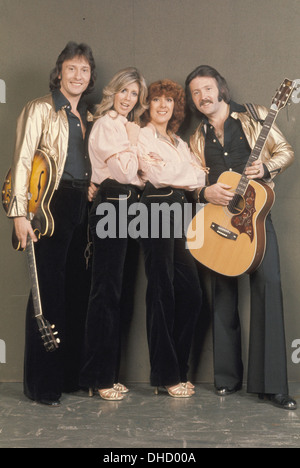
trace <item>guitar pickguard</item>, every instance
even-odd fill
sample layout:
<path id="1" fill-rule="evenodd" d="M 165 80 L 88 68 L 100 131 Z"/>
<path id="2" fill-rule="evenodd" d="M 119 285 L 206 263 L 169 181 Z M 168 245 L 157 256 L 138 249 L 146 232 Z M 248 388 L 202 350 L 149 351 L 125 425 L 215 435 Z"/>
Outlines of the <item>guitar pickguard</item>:
<path id="1" fill-rule="evenodd" d="M 253 220 L 253 216 L 256 211 L 255 206 L 255 200 L 256 196 L 255 189 L 250 185 L 249 185 L 244 196 L 245 207 L 241 213 L 237 215 L 233 216 L 231 223 L 240 233 L 240 234 L 244 233 L 248 235 L 252 243 L 253 242 L 254 236 Z"/>

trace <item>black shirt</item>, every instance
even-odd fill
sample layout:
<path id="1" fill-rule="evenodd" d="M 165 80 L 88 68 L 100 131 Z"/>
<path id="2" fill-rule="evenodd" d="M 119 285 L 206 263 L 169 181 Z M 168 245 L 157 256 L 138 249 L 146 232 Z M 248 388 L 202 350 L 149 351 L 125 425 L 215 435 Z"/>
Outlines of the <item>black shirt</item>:
<path id="1" fill-rule="evenodd" d="M 71 112 L 71 105 L 67 98 L 63 95 L 59 89 L 55 89 L 52 93 L 56 111 L 63 108 L 66 110 L 69 126 L 69 135 L 67 156 L 62 177 L 62 180 L 84 180 L 89 181 L 91 174 L 91 167 L 88 155 L 87 146 L 87 138 L 84 139 L 79 118 Z M 83 101 L 79 101 L 78 108 L 82 121 L 87 129 L 87 121 L 86 117 L 87 111 L 87 106 Z"/>
<path id="2" fill-rule="evenodd" d="M 220 175 L 225 171 L 232 170 L 241 174 L 243 171 L 251 153 L 251 149 L 246 138 L 240 121 L 231 117 L 231 112 L 246 112 L 246 108 L 230 100 L 230 112 L 228 117 L 224 124 L 224 146 L 221 145 L 215 133 L 214 127 L 209 123 L 207 118 L 205 116 L 202 122 L 206 124 L 206 134 L 204 128 L 203 129 L 205 136 L 205 154 L 206 166 L 210 168 L 209 177 L 208 175 L 210 185 L 215 184 Z"/>

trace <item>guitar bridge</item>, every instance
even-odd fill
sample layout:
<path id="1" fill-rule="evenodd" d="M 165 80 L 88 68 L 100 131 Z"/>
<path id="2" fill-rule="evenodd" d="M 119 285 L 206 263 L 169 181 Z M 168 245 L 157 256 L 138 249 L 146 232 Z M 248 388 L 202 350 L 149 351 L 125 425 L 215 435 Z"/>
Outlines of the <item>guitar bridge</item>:
<path id="1" fill-rule="evenodd" d="M 215 223 L 212 223 L 210 227 L 211 227 L 211 229 L 219 235 L 229 240 L 236 240 L 238 236 L 233 232 Z"/>

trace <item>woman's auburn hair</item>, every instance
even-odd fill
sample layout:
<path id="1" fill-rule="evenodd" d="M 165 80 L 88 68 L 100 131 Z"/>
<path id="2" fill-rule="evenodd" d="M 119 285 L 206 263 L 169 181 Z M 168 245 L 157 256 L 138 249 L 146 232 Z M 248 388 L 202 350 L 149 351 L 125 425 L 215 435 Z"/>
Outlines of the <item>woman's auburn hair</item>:
<path id="1" fill-rule="evenodd" d="M 128 116 L 128 120 L 140 123 L 140 118 L 147 107 L 147 86 L 144 78 L 139 71 L 139 70 L 134 67 L 128 67 L 117 72 L 103 89 L 103 96 L 101 101 L 96 108 L 96 111 L 94 115 L 94 121 L 108 113 L 109 111 L 114 110 L 114 99 L 116 94 L 120 92 L 130 84 L 137 83 L 139 87 L 139 94 L 138 101 L 133 109 Z"/>
<path id="2" fill-rule="evenodd" d="M 150 103 L 155 97 L 159 97 L 163 96 L 168 97 L 172 97 L 174 101 L 174 108 L 172 116 L 168 123 L 167 130 L 173 133 L 176 133 L 184 119 L 185 115 L 185 93 L 183 87 L 177 83 L 169 79 L 165 79 L 154 82 L 148 86 L 148 103 Z M 149 108 L 148 107 L 142 116 L 142 122 L 144 126 L 151 120 Z"/>

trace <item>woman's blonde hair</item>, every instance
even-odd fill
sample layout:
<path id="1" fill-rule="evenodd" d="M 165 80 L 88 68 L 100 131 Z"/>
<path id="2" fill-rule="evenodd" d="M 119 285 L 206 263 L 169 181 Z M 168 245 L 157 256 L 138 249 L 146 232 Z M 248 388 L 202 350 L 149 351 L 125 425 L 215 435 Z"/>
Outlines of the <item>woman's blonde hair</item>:
<path id="1" fill-rule="evenodd" d="M 96 111 L 94 115 L 94 120 L 95 120 L 103 116 L 110 111 L 114 109 L 114 100 L 115 94 L 123 90 L 127 86 L 132 83 L 138 83 L 139 87 L 139 94 L 138 101 L 133 109 L 128 116 L 128 120 L 138 123 L 140 122 L 140 117 L 148 107 L 147 102 L 147 94 L 148 92 L 146 82 L 144 78 L 138 70 L 134 67 L 130 67 L 123 69 L 116 73 L 108 84 L 103 90 L 103 96 L 100 104 L 96 107 Z"/>

